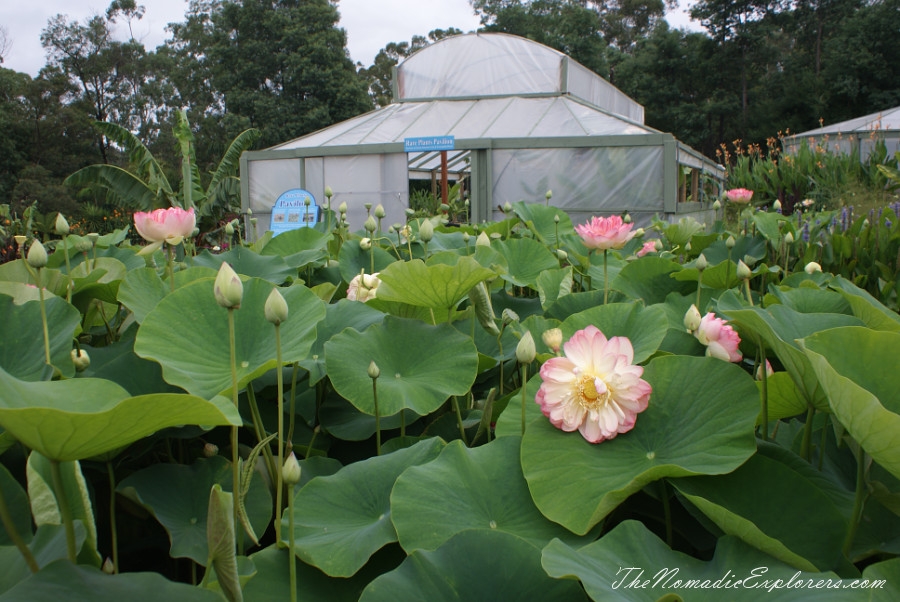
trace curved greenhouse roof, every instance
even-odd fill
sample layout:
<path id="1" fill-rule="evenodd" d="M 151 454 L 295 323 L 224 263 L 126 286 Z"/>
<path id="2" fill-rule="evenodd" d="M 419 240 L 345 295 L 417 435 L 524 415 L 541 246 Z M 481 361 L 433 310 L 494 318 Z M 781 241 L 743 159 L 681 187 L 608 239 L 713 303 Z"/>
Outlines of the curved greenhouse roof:
<path id="1" fill-rule="evenodd" d="M 805 143 L 813 147 L 818 146 L 832 152 L 858 152 L 862 161 L 872 152 L 879 141 L 883 141 L 889 154 L 900 151 L 900 106 L 889 109 L 785 137 L 782 140 L 783 146 L 787 152 L 793 153 L 798 151 L 801 144 Z"/>
<path id="2" fill-rule="evenodd" d="M 395 68 L 393 83 L 394 100 L 390 105 L 262 151 L 246 153 L 242 158 L 243 203 L 257 214 L 265 214 L 276 198 L 289 188 L 303 188 L 321 200 L 326 183 L 349 208 L 351 221 L 356 213 L 365 217 L 364 203 L 382 204 L 393 221 L 401 221 L 409 200 L 411 180 L 437 177 L 443 157 L 450 179 L 465 180 L 474 221 L 496 218 L 496 208 L 507 201 L 542 200 L 547 189 L 553 189 L 553 203 L 577 219 L 596 214 L 630 212 L 637 218 L 695 211 L 711 212 L 711 201 L 725 175 L 722 167 L 668 135 L 643 124 L 644 108 L 605 80 L 566 55 L 531 40 L 512 35 L 476 33 L 449 37 L 418 51 Z M 442 141 L 441 148 L 413 146 L 410 141 Z"/>

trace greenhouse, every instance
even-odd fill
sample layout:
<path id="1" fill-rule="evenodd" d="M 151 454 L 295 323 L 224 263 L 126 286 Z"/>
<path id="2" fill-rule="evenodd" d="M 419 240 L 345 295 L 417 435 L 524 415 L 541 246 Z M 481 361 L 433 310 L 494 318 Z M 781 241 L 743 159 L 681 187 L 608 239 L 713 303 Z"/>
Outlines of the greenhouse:
<path id="1" fill-rule="evenodd" d="M 900 106 L 834 124 L 825 126 L 805 132 L 784 137 L 782 141 L 784 151 L 794 155 L 805 141 L 812 148 L 820 147 L 828 152 L 843 153 L 858 152 L 861 161 L 865 161 L 874 150 L 879 142 L 883 140 L 888 157 L 900 149 Z"/>
<path id="2" fill-rule="evenodd" d="M 319 206 L 324 206 L 326 185 L 334 191 L 333 203 L 347 203 L 350 224 L 362 224 L 367 203 L 384 205 L 388 223 L 402 221 L 410 199 L 411 184 L 421 179 L 458 181 L 470 203 L 470 219 L 475 222 L 501 218 L 500 208 L 507 202 L 542 200 L 552 190 L 552 204 L 566 211 L 574 220 L 584 221 L 592 215 L 629 213 L 637 223 L 648 223 L 655 215 L 671 220 L 691 214 L 701 222 L 712 216 L 711 202 L 719 195 L 724 169 L 668 134 L 643 125 L 644 108 L 588 69 L 558 51 L 520 37 L 503 34 L 468 34 L 447 38 L 415 53 L 394 69 L 393 104 L 268 149 L 245 153 L 241 161 L 242 203 L 258 217 L 259 230 L 271 229 L 275 202 L 306 190 Z"/>

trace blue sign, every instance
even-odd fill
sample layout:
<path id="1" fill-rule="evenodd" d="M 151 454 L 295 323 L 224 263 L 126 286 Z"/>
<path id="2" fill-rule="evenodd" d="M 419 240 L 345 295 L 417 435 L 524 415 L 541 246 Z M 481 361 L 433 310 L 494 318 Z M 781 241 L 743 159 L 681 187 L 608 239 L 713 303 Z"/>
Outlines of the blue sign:
<path id="1" fill-rule="evenodd" d="M 304 227 L 310 227 L 316 225 L 320 219 L 321 208 L 317 205 L 313 196 L 306 190 L 295 188 L 286 191 L 279 196 L 272 209 L 270 228 L 274 235 Z"/>
<path id="2" fill-rule="evenodd" d="M 438 151 L 455 150 L 455 137 L 451 135 L 449 136 L 436 136 L 409 138 L 404 138 L 404 152 L 415 152 Z"/>

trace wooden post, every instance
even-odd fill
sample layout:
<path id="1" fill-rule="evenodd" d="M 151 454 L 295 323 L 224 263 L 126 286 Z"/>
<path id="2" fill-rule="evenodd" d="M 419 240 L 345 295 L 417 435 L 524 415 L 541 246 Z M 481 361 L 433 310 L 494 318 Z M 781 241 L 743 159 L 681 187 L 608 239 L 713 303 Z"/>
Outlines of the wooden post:
<path id="1" fill-rule="evenodd" d="M 448 170 L 447 151 L 441 151 L 441 195 L 442 203 L 448 204 Z"/>

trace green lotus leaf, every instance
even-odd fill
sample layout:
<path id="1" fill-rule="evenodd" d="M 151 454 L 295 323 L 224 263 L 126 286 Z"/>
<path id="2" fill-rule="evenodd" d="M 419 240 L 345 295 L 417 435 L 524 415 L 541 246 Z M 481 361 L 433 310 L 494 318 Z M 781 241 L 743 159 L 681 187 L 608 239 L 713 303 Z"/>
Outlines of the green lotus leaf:
<path id="1" fill-rule="evenodd" d="M 653 256 L 648 256 L 638 260 L 625 264 L 611 283 L 611 288 L 624 293 L 629 299 L 642 300 L 646 306 L 663 302 L 670 293 L 690 294 L 696 290 L 696 285 L 689 282 L 682 282 L 672 278 L 682 271 L 681 265 L 670 259 Z"/>
<path id="2" fill-rule="evenodd" d="M 813 580 L 813 584 L 830 579 L 833 584 L 841 579 L 836 573 L 799 572 L 794 568 L 747 545 L 735 537 L 726 536 L 719 539 L 712 560 L 704 561 L 671 549 L 640 522 L 628 519 L 595 542 L 578 549 L 555 539 L 542 550 L 542 566 L 549 576 L 561 579 L 578 578 L 593 601 L 648 602 L 684 600 L 727 600 L 737 602 L 756 602 L 761 599 L 788 602 L 804 599 L 840 602 L 847 600 L 867 600 L 867 594 L 852 590 L 819 587 L 801 590 L 786 587 L 785 583 Z"/>
<path id="3" fill-rule="evenodd" d="M 378 298 L 388 301 L 397 301 L 420 307 L 451 309 L 464 298 L 477 283 L 497 275 L 494 271 L 481 267 L 475 259 L 467 256 L 460 258 L 455 267 L 444 264 L 427 265 L 420 260 L 393 263 L 380 272 L 379 277 L 382 282 L 378 289 Z"/>
<path id="4" fill-rule="evenodd" d="M 189 585 L 169 581 L 157 573 L 126 573 L 115 575 L 108 575 L 92 567 L 81 565 L 75 565 L 67 560 L 58 560 L 48 565 L 0 596 L 0 602 L 26 601 L 31 602 L 59 602 L 62 593 L 66 602 L 120 602 L 125 599 L 131 602 L 157 602 L 161 600 L 177 600 L 181 602 L 222 602 L 221 594 Z"/>
<path id="5" fill-rule="evenodd" d="M 829 405 L 837 418 L 868 454 L 896 477 L 900 479 L 900 397 L 896 394 L 900 387 L 900 372 L 896 368 L 896 362 L 890 350 L 895 350 L 900 342 L 900 332 L 877 331 L 861 327 L 847 327 L 827 330 L 808 337 L 802 341 L 806 354 L 827 396 Z"/>
<path id="6" fill-rule="evenodd" d="M 373 244 L 371 251 L 362 251 L 357 240 L 350 240 L 342 244 L 338 258 L 341 278 L 348 283 L 363 271 L 368 274 L 381 272 L 389 265 L 396 261 L 396 257 L 378 246 Z M 374 271 L 372 260 L 374 255 Z"/>
<path id="7" fill-rule="evenodd" d="M 401 545 L 409 553 L 419 550 L 435 550 L 456 534 L 469 529 L 491 529 L 516 535 L 540 548 L 555 537 L 573 543 L 579 539 L 561 526 L 546 519 L 534 506 L 519 461 L 520 438 L 510 436 L 494 440 L 490 444 L 471 449 L 464 446 L 461 441 L 453 441 L 445 447 L 437 458 L 429 463 L 407 469 L 397 480 L 391 495 L 392 518 Z"/>
<path id="8" fill-rule="evenodd" d="M 374 324 L 361 333 L 351 329 L 344 330 L 325 344 L 326 369 L 336 391 L 364 413 L 374 415 L 373 383 L 367 372 L 371 362 L 375 362 L 380 371 L 377 383 L 380 416 L 392 416 L 407 407 L 422 416 L 434 411 L 452 395 L 465 395 L 473 384 L 478 371 L 478 354 L 472 339 L 460 333 L 448 324 L 432 326 L 416 321 L 387 316 L 382 323 Z"/>
<path id="9" fill-rule="evenodd" d="M 142 323 L 147 314 L 171 291 L 171 285 L 161 279 L 155 269 L 144 267 L 128 272 L 118 289 L 117 300 L 131 310 L 137 322 Z M 174 278 L 175 286 L 179 288 L 193 281 L 204 278 L 215 278 L 216 271 L 208 267 L 194 267 L 175 272 Z"/>
<path id="10" fill-rule="evenodd" d="M 829 285 L 843 295 L 851 307 L 853 314 L 860 318 L 870 328 L 877 330 L 900 331 L 900 315 L 882 304 L 865 290 L 858 287 L 851 282 L 841 277 L 837 277 L 832 280 Z"/>
<path id="11" fill-rule="evenodd" d="M 204 279 L 187 285 L 166 296 L 145 318 L 135 342 L 135 352 L 140 356 L 161 363 L 165 380 L 201 397 L 211 398 L 218 394 L 229 394 L 232 382 L 228 319 L 228 311 L 217 304 L 213 291 L 213 281 Z M 275 328 L 265 319 L 264 305 L 273 288 L 272 283 L 252 277 L 243 283 L 243 298 L 240 309 L 234 310 L 237 379 L 239 388 L 275 367 Z M 316 324 L 325 316 L 324 304 L 307 287 L 297 285 L 279 289 L 289 308 L 288 319 L 279 326 L 284 364 L 305 359 L 314 340 Z"/>
<path id="12" fill-rule="evenodd" d="M 838 569 L 844 563 L 841 547 L 847 528 L 847 521 L 817 484 L 795 468 L 769 455 L 756 454 L 730 474 L 676 479 L 670 481 L 678 492 L 694 505 L 727 534 L 731 535 L 795 568 L 806 571 Z"/>
<path id="13" fill-rule="evenodd" d="M 567 213 L 560 208 L 538 203 L 527 203 L 520 201 L 513 204 L 513 211 L 535 235 L 538 240 L 548 245 L 558 245 L 561 237 L 556 233 L 571 233 L 574 229 L 571 219 Z"/>
<path id="14" fill-rule="evenodd" d="M 276 285 L 282 284 L 289 278 L 296 278 L 297 274 L 296 268 L 288 265 L 282 257 L 275 255 L 263 256 L 241 246 L 237 246 L 224 253 L 214 254 L 205 249 L 192 260 L 193 266 L 211 268 L 217 271 L 223 262 L 228 262 L 236 273 L 265 280 Z"/>
<path id="15" fill-rule="evenodd" d="M 189 558 L 201 565 L 206 566 L 209 556 L 207 532 L 207 521 L 210 504 L 210 491 L 216 483 L 225 491 L 232 492 L 232 464 L 221 455 L 197 460 L 191 465 L 164 463 L 154 464 L 133 473 L 121 481 L 117 487 L 117 492 L 142 506 L 152 513 L 168 533 L 170 540 L 170 556 L 174 558 Z M 250 522 L 256 533 L 263 533 L 272 519 L 272 499 L 267 488 L 251 482 L 245 505 Z M 245 547 L 254 545 L 245 537 Z M 254 473 L 253 480 L 261 479 L 259 474 Z"/>
<path id="16" fill-rule="evenodd" d="M 15 303 L 12 297 L 0 293 L 0 312 L 5 324 L 0 330 L 0 367 L 8 373 L 22 380 L 37 381 L 48 379 L 55 368 L 68 378 L 76 374 L 71 358 L 72 342 L 81 320 L 80 312 L 62 298 L 53 296 L 44 299 L 48 328 L 51 366 L 46 364 L 46 355 L 42 330 L 43 326 L 39 301 L 29 301 L 20 305 Z"/>
<path id="17" fill-rule="evenodd" d="M 67 544 L 65 530 L 62 525 L 52 525 L 46 524 L 38 527 L 32 539 L 30 523 L 27 532 L 29 542 L 28 546 L 39 567 L 43 567 L 57 560 L 67 559 Z M 32 574 L 19 550 L 14 545 L 2 545 L 0 549 L 0 566 L 4 567 L 0 575 L 0 599 L 4 599 L 2 594 Z M 80 521 L 75 521 L 76 549 L 80 549 L 84 542 L 86 533 L 84 526 Z M 19 531 L 20 535 L 25 535 L 24 531 Z"/>
<path id="18" fill-rule="evenodd" d="M 541 305 L 545 310 L 553 304 L 559 299 L 567 295 L 572 293 L 573 280 L 572 267 L 569 266 L 563 269 L 555 268 L 549 268 L 537 276 L 535 283 L 541 301 Z"/>
<path id="19" fill-rule="evenodd" d="M 427 600 L 431 602 L 453 602 L 465 600 L 531 600 L 573 602 L 586 599 L 584 592 L 576 581 L 551 579 L 540 567 L 540 549 L 523 539 L 508 533 L 486 529 L 461 531 L 435 551 L 418 550 L 409 555 L 397 569 L 379 576 L 368 585 L 360 598 L 361 602 L 393 602 L 397 600 Z"/>
<path id="20" fill-rule="evenodd" d="M 376 456 L 345 466 L 333 475 L 315 478 L 309 482 L 296 494 L 293 507 L 295 550 L 300 559 L 334 577 L 349 577 L 355 574 L 377 550 L 398 539 L 391 518 L 390 493 L 399 475 L 410 467 L 428 462 L 438 456 L 443 444 L 438 438 L 430 438 L 411 447 L 380 456 Z M 288 517 L 284 516 L 282 532 L 288 535 Z"/>
<path id="21" fill-rule="evenodd" d="M 90 458 L 125 446 L 164 428 L 189 424 L 210 425 L 241 425 L 240 417 L 230 403 L 221 398 L 210 400 L 183 394 L 158 394 L 130 397 L 127 391 L 115 383 L 101 379 L 75 379 L 35 383 L 20 381 L 0 369 L 0 425 L 28 447 L 51 459 L 62 461 Z"/>
<path id="22" fill-rule="evenodd" d="M 629 496 L 647 484 L 662 477 L 729 473 L 748 459 L 756 450 L 754 427 L 759 408 L 759 396 L 752 378 L 737 366 L 714 358 L 677 356 L 665 356 L 653 360 L 646 367 L 642 376 L 653 388 L 647 410 L 639 415 L 632 431 L 600 444 L 590 444 L 577 432 L 567 433 L 554 428 L 544 416 L 529 424 L 523 440 L 521 458 L 523 471 L 536 505 L 545 516 L 579 534 L 585 533 Z"/>
<path id="23" fill-rule="evenodd" d="M 538 278 L 545 270 L 559 270 L 559 262 L 553 253 L 543 244 L 535 240 L 527 238 L 516 238 L 505 241 L 499 241 L 495 247 L 506 258 L 507 269 L 500 277 L 513 285 L 522 287 L 526 286 L 535 287 Z"/>
<path id="24" fill-rule="evenodd" d="M 10 523 L 25 543 L 31 542 L 32 537 L 32 522 L 28 496 L 23 488 L 4 465 L 0 464 L 0 487 L 9 515 Z M 14 544 L 7 531 L 3 528 L 0 532 L 0 546 L 8 546 Z"/>
<path id="25" fill-rule="evenodd" d="M 641 363 L 657 351 L 666 335 L 668 323 L 664 310 L 660 306 L 643 307 L 637 303 L 615 303 L 597 306 L 570 316 L 563 321 L 560 327 L 566 340 L 576 332 L 590 325 L 597 327 L 606 337 L 621 336 L 628 338 L 634 349 L 634 363 Z"/>
<path id="26" fill-rule="evenodd" d="M 310 264 L 319 264 L 328 257 L 327 245 L 332 236 L 327 233 L 320 232 L 311 228 L 299 228 L 295 230 L 283 232 L 274 238 L 264 246 L 260 254 L 264 256 L 276 255 L 282 257 L 289 266 L 296 268 L 301 268 Z"/>

